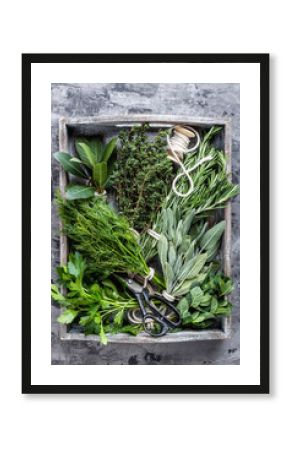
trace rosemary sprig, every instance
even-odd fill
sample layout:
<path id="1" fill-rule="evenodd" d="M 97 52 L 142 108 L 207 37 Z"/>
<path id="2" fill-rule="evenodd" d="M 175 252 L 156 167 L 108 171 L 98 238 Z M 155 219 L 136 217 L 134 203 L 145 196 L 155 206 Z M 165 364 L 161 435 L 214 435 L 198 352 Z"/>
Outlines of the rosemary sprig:
<path id="1" fill-rule="evenodd" d="M 177 204 L 179 209 L 184 212 L 194 209 L 195 213 L 198 217 L 207 217 L 213 210 L 225 207 L 228 200 L 238 194 L 239 190 L 239 186 L 232 183 L 228 177 L 226 162 L 226 157 L 224 152 L 210 145 L 215 135 L 221 131 L 222 127 L 213 127 L 205 135 L 199 148 L 198 152 L 186 155 L 184 164 L 186 168 L 193 167 L 200 159 L 210 156 L 212 159 L 200 165 L 196 170 L 191 173 L 194 189 L 193 193 L 187 197 L 177 197 L 172 190 L 166 200 L 165 205 L 167 207 L 173 206 L 173 204 Z M 182 192 L 182 188 L 186 189 L 187 180 L 183 176 L 178 183 L 178 190 Z"/>

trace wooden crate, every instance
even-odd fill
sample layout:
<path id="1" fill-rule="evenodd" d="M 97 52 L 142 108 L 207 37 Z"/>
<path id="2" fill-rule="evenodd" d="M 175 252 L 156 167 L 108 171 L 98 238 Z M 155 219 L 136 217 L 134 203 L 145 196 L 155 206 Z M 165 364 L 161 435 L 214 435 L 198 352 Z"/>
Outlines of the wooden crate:
<path id="1" fill-rule="evenodd" d="M 224 151 L 227 157 L 227 169 L 229 178 L 231 178 L 231 126 L 230 121 L 218 118 L 199 118 L 187 116 L 157 115 L 124 115 L 120 116 L 104 116 L 69 118 L 61 118 L 59 121 L 59 150 L 72 153 L 73 145 L 73 136 L 82 134 L 95 135 L 100 133 L 115 134 L 123 127 L 128 127 L 146 122 L 153 128 L 167 128 L 177 124 L 185 124 L 199 128 L 208 128 L 214 125 L 223 126 L 223 145 Z M 192 341 L 217 340 L 228 338 L 230 335 L 231 323 L 231 317 L 222 317 L 220 328 L 212 329 L 190 330 L 173 333 L 169 333 L 162 337 L 158 338 L 152 337 L 144 332 L 134 336 L 122 333 L 112 335 L 108 334 L 108 342 L 137 344 L 148 343 L 171 343 Z M 223 239 L 223 244 L 222 255 L 224 272 L 227 276 L 231 276 L 231 205 L 229 201 L 224 212 L 226 222 L 226 226 Z M 63 340 L 101 341 L 98 335 L 90 335 L 86 336 L 82 333 L 68 332 L 67 326 L 59 324 L 59 336 Z M 66 264 L 68 256 L 68 242 L 67 237 L 60 234 L 60 260 L 61 264 Z M 60 172 L 60 189 L 63 194 L 67 183 L 67 176 L 61 167 Z"/>

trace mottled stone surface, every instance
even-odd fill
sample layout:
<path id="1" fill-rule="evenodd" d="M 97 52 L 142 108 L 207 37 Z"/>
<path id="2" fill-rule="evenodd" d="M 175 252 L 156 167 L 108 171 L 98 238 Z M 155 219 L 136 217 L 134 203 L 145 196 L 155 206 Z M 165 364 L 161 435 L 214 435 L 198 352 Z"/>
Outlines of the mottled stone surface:
<path id="1" fill-rule="evenodd" d="M 239 129 L 240 125 L 239 84 L 117 84 L 52 84 L 52 152 L 58 151 L 58 119 L 62 116 L 68 116 L 72 117 L 102 114 L 123 114 L 142 113 L 188 115 L 202 117 L 223 117 L 231 119 L 233 128 L 233 181 L 239 184 Z M 58 308 L 52 304 L 52 364 L 162 364 L 214 364 L 218 365 L 231 364 L 239 364 L 239 349 L 240 345 L 239 330 L 239 273 L 240 269 L 239 234 L 239 197 L 233 201 L 232 212 L 233 235 L 232 244 L 232 270 L 236 288 L 232 299 L 234 304 L 232 323 L 232 338 L 222 341 L 196 342 L 177 344 L 156 344 L 146 345 L 110 344 L 105 347 L 93 342 L 61 342 L 58 338 L 58 330 L 56 320 L 58 313 Z M 58 221 L 54 207 L 52 207 L 52 277 L 54 277 L 54 270 L 59 260 Z M 58 183 L 58 168 L 56 162 L 52 160 L 52 194 Z"/>

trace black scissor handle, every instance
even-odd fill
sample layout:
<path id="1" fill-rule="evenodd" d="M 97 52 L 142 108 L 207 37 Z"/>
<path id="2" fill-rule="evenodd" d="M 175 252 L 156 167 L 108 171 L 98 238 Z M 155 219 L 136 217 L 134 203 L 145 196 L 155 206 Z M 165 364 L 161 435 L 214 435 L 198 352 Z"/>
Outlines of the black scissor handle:
<path id="1" fill-rule="evenodd" d="M 165 322 L 171 327 L 175 328 L 179 326 L 180 326 L 181 322 L 182 322 L 179 311 L 176 308 L 173 304 L 165 299 L 161 294 L 155 293 L 151 295 L 147 292 L 143 292 L 144 298 L 148 306 L 149 305 L 151 309 L 151 310 L 155 312 L 158 316 L 160 318 Z M 170 311 L 174 313 L 176 320 L 171 320 L 168 316 L 168 314 L 162 314 L 156 306 L 149 300 L 154 298 L 160 300 L 162 304 L 166 305 L 166 306 Z"/>
<path id="2" fill-rule="evenodd" d="M 167 333 L 169 328 L 167 324 L 160 318 L 153 315 L 153 314 L 148 313 L 144 315 L 143 319 L 144 327 L 144 331 L 149 334 L 153 337 L 159 337 L 163 336 Z M 158 325 L 162 328 L 158 331 Z"/>
<path id="3" fill-rule="evenodd" d="M 156 307 L 156 311 L 152 308 L 152 304 L 149 300 L 149 295 L 147 291 L 143 290 L 142 294 L 139 293 L 135 293 L 135 296 L 138 302 L 143 319 L 144 331 L 149 334 L 153 337 L 160 337 L 166 334 L 169 328 L 167 323 L 163 320 L 163 316 L 160 313 Z M 153 312 L 151 313 L 148 313 L 144 304 L 143 301 L 148 305 Z M 153 314 L 154 310 L 156 314 Z"/>

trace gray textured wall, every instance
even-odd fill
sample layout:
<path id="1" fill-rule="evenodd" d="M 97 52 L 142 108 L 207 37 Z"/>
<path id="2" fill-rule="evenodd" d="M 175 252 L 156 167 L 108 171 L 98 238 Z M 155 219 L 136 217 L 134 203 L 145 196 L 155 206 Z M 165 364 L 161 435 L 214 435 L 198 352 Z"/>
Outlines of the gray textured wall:
<path id="1" fill-rule="evenodd" d="M 52 84 L 52 152 L 58 151 L 58 119 L 62 116 L 88 116 L 100 114 L 127 114 L 132 113 L 177 114 L 205 117 L 223 117 L 232 119 L 233 131 L 233 181 L 239 184 L 239 128 L 240 124 L 239 89 L 239 84 Z M 234 303 L 231 338 L 224 341 L 198 342 L 178 344 L 172 344 L 130 345 L 110 344 L 105 347 L 96 343 L 84 342 L 61 342 L 58 338 L 58 333 L 56 321 L 58 310 L 56 306 L 52 304 L 52 364 L 199 364 L 239 364 L 239 271 L 240 267 L 239 256 L 239 197 L 233 200 L 232 215 L 233 230 L 232 251 L 232 269 L 236 288 L 232 299 Z M 52 205 L 52 277 L 54 277 L 54 269 L 59 260 L 58 221 Z M 56 162 L 52 160 L 52 194 L 58 183 L 58 168 Z"/>

